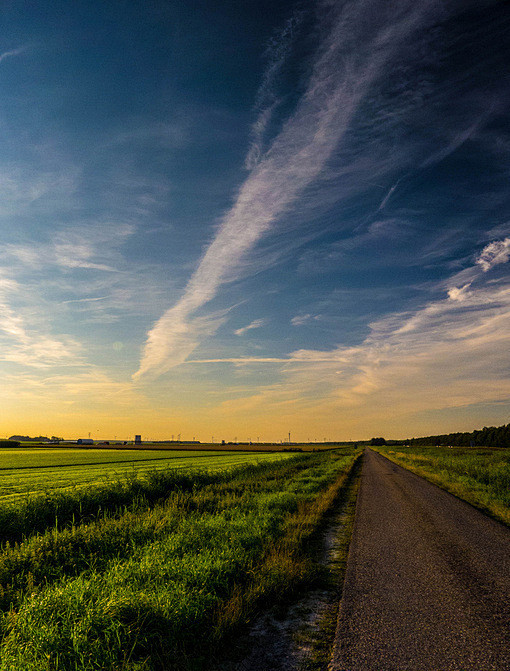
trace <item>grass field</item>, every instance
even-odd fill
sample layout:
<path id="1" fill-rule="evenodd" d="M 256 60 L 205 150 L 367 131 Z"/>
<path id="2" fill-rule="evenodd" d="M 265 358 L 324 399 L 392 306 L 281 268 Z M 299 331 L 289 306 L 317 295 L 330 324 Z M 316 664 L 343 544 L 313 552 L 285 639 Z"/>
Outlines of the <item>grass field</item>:
<path id="1" fill-rule="evenodd" d="M 160 472 L 133 481 L 122 491 L 131 491 L 133 505 L 112 505 L 106 487 L 96 490 L 95 502 L 98 513 L 92 519 L 86 514 L 65 525 L 51 525 L 51 514 L 42 533 L 26 533 L 23 543 L 5 545 L 0 555 L 0 603 L 4 614 L 0 624 L 0 667 L 1 671 L 38 670 L 70 671 L 83 670 L 147 671 L 161 669 L 210 669 L 212 658 L 220 656 L 226 640 L 265 601 L 281 597 L 314 577 L 315 568 L 307 552 L 307 544 L 344 485 L 356 456 L 353 448 L 340 451 L 291 456 L 287 459 L 238 467 L 227 471 L 180 475 L 174 471 Z M 74 494 L 76 507 L 89 505 L 86 488 Z M 35 518 L 41 519 L 42 507 Z"/>
<path id="2" fill-rule="evenodd" d="M 231 451 L 172 450 L 168 451 L 160 450 L 48 448 L 5 448 L 0 450 L 0 502 L 7 499 L 61 488 L 91 485 L 110 481 L 115 478 L 130 476 L 160 469 L 185 469 L 192 468 L 223 469 L 246 463 L 260 463 L 271 460 L 288 458 L 291 453 L 251 453 Z"/>
<path id="3" fill-rule="evenodd" d="M 510 449 L 486 448 L 411 447 L 406 448 L 377 447 L 376 450 L 393 461 L 422 476 L 495 517 L 510 526 Z"/>

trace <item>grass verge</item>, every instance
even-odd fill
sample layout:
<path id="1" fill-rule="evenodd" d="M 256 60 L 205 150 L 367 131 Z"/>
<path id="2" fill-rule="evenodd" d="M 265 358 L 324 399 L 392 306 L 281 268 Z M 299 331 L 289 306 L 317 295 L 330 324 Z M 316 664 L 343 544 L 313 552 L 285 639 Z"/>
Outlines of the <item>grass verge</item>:
<path id="1" fill-rule="evenodd" d="M 324 604 L 317 620 L 313 623 L 313 627 L 307 628 L 302 636 L 301 645 L 305 645 L 310 650 L 299 666 L 299 671 L 327 671 L 331 660 L 344 580 L 347 566 L 348 553 L 353 531 L 357 498 L 361 481 L 362 457 L 355 463 L 337 506 L 337 512 L 329 522 L 336 530 L 332 550 L 326 560 L 326 569 L 323 573 L 323 578 L 321 586 L 325 591 Z"/>

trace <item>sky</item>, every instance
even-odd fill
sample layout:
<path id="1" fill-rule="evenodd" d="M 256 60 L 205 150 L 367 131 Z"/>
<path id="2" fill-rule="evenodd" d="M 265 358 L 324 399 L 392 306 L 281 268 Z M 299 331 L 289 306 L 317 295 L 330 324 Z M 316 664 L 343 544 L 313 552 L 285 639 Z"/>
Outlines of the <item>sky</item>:
<path id="1" fill-rule="evenodd" d="M 299 3 L 269 0 L 164 0 L 37 2 L 6 0 L 0 7 L 0 436 L 19 434 L 128 439 L 139 433 L 143 439 L 256 440 L 358 440 L 378 436 L 400 439 L 509 423 L 510 379 L 510 7 L 499 0 L 318 0 Z"/>

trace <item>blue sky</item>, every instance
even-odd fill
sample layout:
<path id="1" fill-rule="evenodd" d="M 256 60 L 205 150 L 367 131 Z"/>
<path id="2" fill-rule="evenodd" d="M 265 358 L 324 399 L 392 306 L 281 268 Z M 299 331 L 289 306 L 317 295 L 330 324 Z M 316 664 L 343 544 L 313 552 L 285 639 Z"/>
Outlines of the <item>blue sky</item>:
<path id="1" fill-rule="evenodd" d="M 0 8 L 0 368 L 2 396 L 1 433 L 37 432 L 77 437 L 82 434 L 155 437 L 281 439 L 291 430 L 295 439 L 339 439 L 430 434 L 508 422 L 510 313 L 509 116 L 510 11 L 504 2 L 374 0 L 305 3 L 209 2 L 29 3 L 12 0 Z"/>

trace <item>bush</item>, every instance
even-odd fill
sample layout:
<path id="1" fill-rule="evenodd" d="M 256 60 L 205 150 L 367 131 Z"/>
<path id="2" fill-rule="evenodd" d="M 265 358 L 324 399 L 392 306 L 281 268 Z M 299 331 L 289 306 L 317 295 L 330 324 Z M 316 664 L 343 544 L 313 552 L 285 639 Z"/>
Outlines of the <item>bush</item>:
<path id="1" fill-rule="evenodd" d="M 20 442 L 15 440 L 0 440 L 0 448 L 15 448 L 20 447 Z"/>

